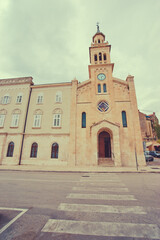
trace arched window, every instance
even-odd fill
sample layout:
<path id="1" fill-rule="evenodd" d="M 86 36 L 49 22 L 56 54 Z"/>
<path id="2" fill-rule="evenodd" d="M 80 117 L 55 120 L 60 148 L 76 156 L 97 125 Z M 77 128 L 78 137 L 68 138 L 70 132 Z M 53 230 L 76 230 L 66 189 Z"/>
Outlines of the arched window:
<path id="1" fill-rule="evenodd" d="M 97 54 L 95 54 L 94 57 L 94 61 L 97 61 Z"/>
<path id="2" fill-rule="evenodd" d="M 57 143 L 53 143 L 51 149 L 51 158 L 58 158 L 58 155 L 59 147 Z"/>
<path id="3" fill-rule="evenodd" d="M 106 84 L 103 84 L 103 92 L 107 92 Z"/>
<path id="4" fill-rule="evenodd" d="M 102 61 L 102 53 L 99 53 L 99 61 Z"/>
<path id="5" fill-rule="evenodd" d="M 86 128 L 86 113 L 84 111 L 82 114 L 82 128 Z"/>
<path id="6" fill-rule="evenodd" d="M 103 59 L 106 60 L 106 54 L 104 52 L 103 57 Z"/>
<path id="7" fill-rule="evenodd" d="M 98 39 L 98 43 L 100 43 L 100 39 Z"/>
<path id="8" fill-rule="evenodd" d="M 11 142 L 8 144 L 7 157 L 13 157 L 14 147 L 14 142 Z"/>
<path id="9" fill-rule="evenodd" d="M 38 144 L 35 142 L 34 142 L 31 147 L 31 151 L 30 156 L 32 158 L 36 158 L 37 156 L 38 148 Z"/>
<path id="10" fill-rule="evenodd" d="M 122 119 L 123 127 L 127 127 L 127 123 L 126 112 L 124 111 L 122 111 Z"/>
<path id="11" fill-rule="evenodd" d="M 98 84 L 98 93 L 101 93 L 101 84 Z"/>

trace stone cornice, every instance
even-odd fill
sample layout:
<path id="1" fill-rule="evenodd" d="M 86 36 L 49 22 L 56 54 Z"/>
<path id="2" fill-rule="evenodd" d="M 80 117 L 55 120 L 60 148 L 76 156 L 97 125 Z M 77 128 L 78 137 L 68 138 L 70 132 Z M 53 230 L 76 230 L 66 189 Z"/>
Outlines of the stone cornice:
<path id="1" fill-rule="evenodd" d="M 90 125 L 90 129 L 91 129 L 96 126 L 104 122 L 106 122 L 117 127 L 120 127 L 120 124 L 118 123 L 114 123 L 107 120 L 103 120 L 96 123 L 93 123 L 91 127 Z"/>
<path id="2" fill-rule="evenodd" d="M 36 85 L 30 87 L 32 88 L 43 88 L 58 87 L 65 87 L 70 86 L 73 84 L 71 82 L 68 82 L 64 83 L 58 83 L 44 84 Z"/>
<path id="3" fill-rule="evenodd" d="M 78 89 L 87 85 L 91 83 L 91 80 L 87 80 L 83 82 L 78 84 L 77 90 Z"/>
<path id="4" fill-rule="evenodd" d="M 24 135 L 29 136 L 70 136 L 70 133 L 24 133 Z"/>
<path id="5" fill-rule="evenodd" d="M 33 81 L 32 83 L 33 78 L 31 77 L 22 77 L 20 78 L 14 78 L 4 79 L 0 79 L 0 83 L 1 87 L 3 85 L 15 85 L 24 84 L 28 84 L 33 85 Z"/>
<path id="6" fill-rule="evenodd" d="M 124 80 L 123 80 L 116 78 L 113 77 L 113 82 L 120 84 L 122 84 L 128 86 L 128 83 Z"/>

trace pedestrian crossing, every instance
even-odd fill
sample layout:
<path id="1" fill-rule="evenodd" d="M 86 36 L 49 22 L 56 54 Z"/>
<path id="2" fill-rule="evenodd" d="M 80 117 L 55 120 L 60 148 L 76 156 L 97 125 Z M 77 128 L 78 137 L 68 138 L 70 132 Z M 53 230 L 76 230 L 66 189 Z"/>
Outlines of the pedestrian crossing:
<path id="1" fill-rule="evenodd" d="M 85 177 L 81 177 L 77 185 L 72 188 L 72 192 L 67 195 L 65 201 L 58 206 L 58 211 L 59 215 L 57 215 L 56 219 L 49 219 L 45 226 L 43 227 L 42 232 L 44 233 L 61 234 L 62 238 L 57 238 L 63 240 L 66 234 L 70 234 L 76 238 L 76 236 L 83 236 L 83 240 L 88 240 L 88 236 L 93 237 L 98 237 L 98 239 L 110 239 L 115 236 L 117 240 L 120 237 L 126 238 L 143 239 L 160 239 L 160 230 L 156 224 L 153 224 L 142 219 L 147 217 L 147 213 L 143 207 L 138 205 L 138 201 L 133 194 L 130 194 L 129 190 L 120 180 L 117 174 L 101 174 L 91 173 Z M 134 222 L 137 218 L 139 220 Z"/>

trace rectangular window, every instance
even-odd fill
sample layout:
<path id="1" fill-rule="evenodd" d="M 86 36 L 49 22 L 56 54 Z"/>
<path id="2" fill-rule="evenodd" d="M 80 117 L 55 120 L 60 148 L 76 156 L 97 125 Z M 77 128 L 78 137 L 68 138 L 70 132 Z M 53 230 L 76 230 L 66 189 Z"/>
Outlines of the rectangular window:
<path id="1" fill-rule="evenodd" d="M 57 102 L 61 103 L 62 101 L 62 92 L 57 92 L 56 95 L 56 99 L 55 97 L 56 102 Z"/>
<path id="2" fill-rule="evenodd" d="M 41 115 L 34 115 L 34 118 L 33 127 L 37 127 L 37 128 L 41 126 Z"/>
<path id="3" fill-rule="evenodd" d="M 22 95 L 18 95 L 16 101 L 16 103 L 22 103 Z"/>
<path id="4" fill-rule="evenodd" d="M 12 117 L 11 127 L 18 127 L 19 119 L 19 114 L 13 114 Z"/>
<path id="5" fill-rule="evenodd" d="M 4 125 L 5 116 L 6 115 L 2 114 L 0 116 L 0 127 L 3 127 Z"/>
<path id="6" fill-rule="evenodd" d="M 4 104 L 8 104 L 10 101 L 10 97 L 7 95 L 8 96 L 4 96 L 3 99 L 2 103 Z"/>
<path id="7" fill-rule="evenodd" d="M 54 114 L 53 119 L 53 127 L 60 127 L 61 123 L 61 115 L 59 114 Z"/>
<path id="8" fill-rule="evenodd" d="M 37 103 L 39 104 L 43 103 L 43 96 L 41 95 L 39 95 L 37 99 Z"/>

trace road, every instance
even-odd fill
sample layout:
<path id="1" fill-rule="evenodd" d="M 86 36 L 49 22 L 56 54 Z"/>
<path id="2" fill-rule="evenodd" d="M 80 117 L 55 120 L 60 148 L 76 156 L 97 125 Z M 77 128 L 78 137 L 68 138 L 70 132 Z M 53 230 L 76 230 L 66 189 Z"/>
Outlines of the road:
<path id="1" fill-rule="evenodd" d="M 152 173 L 72 173 L 40 172 L 0 171 L 0 240 L 68 240 L 129 240 L 134 239 L 138 240 L 147 239 L 160 239 L 160 174 Z"/>

